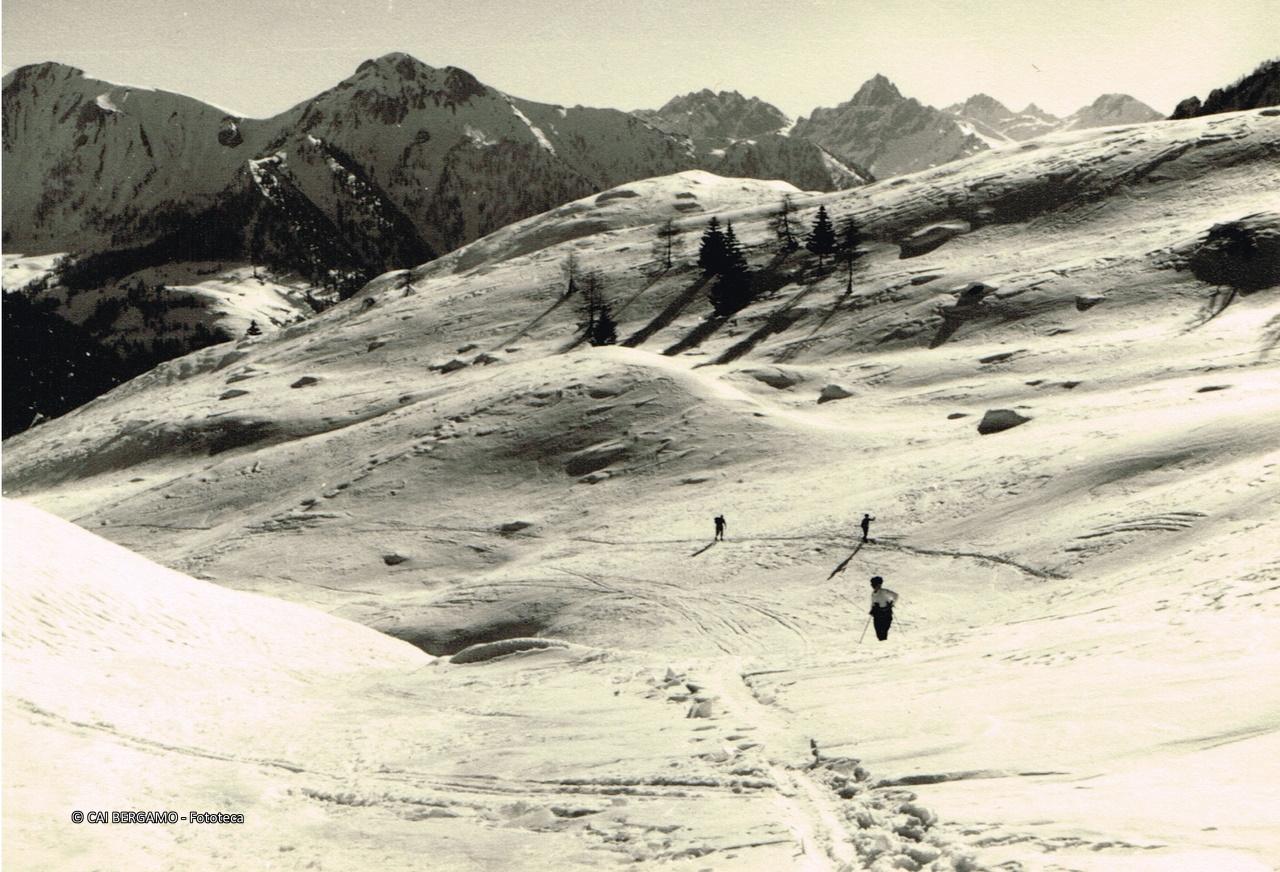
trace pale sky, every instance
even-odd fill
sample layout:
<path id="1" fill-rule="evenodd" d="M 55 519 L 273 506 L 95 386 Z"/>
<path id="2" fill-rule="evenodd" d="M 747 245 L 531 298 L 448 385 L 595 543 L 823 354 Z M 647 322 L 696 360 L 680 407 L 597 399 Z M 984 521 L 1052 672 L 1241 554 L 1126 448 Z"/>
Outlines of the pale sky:
<path id="1" fill-rule="evenodd" d="M 1178 100 L 1229 83 L 1280 52 L 1280 0 L 758 0 L 503 0 L 1 0 L 4 70 L 48 59 L 72 64 L 105 81 L 173 90 L 254 118 L 275 114 L 339 82 L 366 58 L 402 50 L 433 66 L 458 65 L 501 91 L 542 102 L 635 109 L 656 108 L 677 94 L 707 87 L 761 97 L 793 116 L 845 101 L 874 73 L 886 74 L 904 94 L 940 108 L 983 91 L 1017 111 L 1030 102 L 1063 116 L 1108 92 L 1128 93 L 1167 114 Z"/>

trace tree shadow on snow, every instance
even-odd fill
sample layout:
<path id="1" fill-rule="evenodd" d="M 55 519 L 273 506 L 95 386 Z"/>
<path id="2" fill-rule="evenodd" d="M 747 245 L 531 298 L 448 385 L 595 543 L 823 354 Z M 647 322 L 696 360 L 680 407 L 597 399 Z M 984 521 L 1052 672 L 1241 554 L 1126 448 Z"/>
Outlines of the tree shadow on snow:
<path id="1" fill-rule="evenodd" d="M 570 295 L 562 293 L 552 304 L 513 336 L 493 346 L 489 351 L 498 351 L 518 341 L 526 336 L 541 322 L 567 301 Z"/>
<path id="2" fill-rule="evenodd" d="M 712 276 L 704 273 L 696 280 L 679 296 L 670 303 L 647 324 L 642 328 L 620 343 L 626 347 L 636 347 L 662 329 L 671 324 L 698 295 Z"/>

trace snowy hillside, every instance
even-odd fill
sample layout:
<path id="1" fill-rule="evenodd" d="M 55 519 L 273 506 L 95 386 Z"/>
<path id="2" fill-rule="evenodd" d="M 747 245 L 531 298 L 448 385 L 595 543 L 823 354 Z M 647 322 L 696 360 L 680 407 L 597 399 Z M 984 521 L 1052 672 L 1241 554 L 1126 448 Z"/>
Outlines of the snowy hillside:
<path id="1" fill-rule="evenodd" d="M 147 573 L 55 563 L 70 579 L 41 594 L 49 554 L 95 553 L 67 526 L 6 534 L 6 683 L 6 718 L 20 725 L 19 748 L 78 747 L 97 764 L 81 795 L 82 767 L 14 768 L 6 734 L 5 805 L 24 809 L 5 835 L 6 863 L 42 869 L 93 852 L 178 866 L 215 847 L 236 868 L 267 853 L 279 867 L 419 868 L 425 852 L 439 869 L 908 869 L 1265 870 L 1280 863 L 1272 810 L 1280 799 L 1280 693 L 1271 677 L 1280 661 L 1280 568 L 1269 532 L 1280 519 L 1280 375 L 1273 352 L 1280 339 L 1280 117 L 1261 111 L 1058 133 L 849 191 L 804 195 L 783 185 L 684 173 L 617 186 L 525 220 L 426 265 L 381 275 L 351 299 L 306 322 L 176 359 L 72 413 L 5 441 L 5 492 L 181 572 L 185 601 L 128 609 L 118 580 Z M 64 824 L 79 795 L 89 801 L 245 811 L 257 823 L 235 842 L 201 833 L 182 841 Z M 806 228 L 822 204 L 837 224 L 853 216 L 867 236 L 852 275 L 803 251 L 781 251 L 769 223 L 784 193 Z M 701 228 L 714 215 L 746 245 L 756 299 L 732 315 L 711 308 L 716 281 L 694 267 Z M 203 598 L 262 593 L 317 611 L 230 629 Z M 587 344 L 582 284 L 567 295 L 570 254 L 617 319 L 617 347 Z M 887 642 L 864 634 L 872 574 L 901 596 Z M 445 659 L 472 645 L 531 636 L 547 649 L 463 665 Z M 135 701 L 182 685 L 173 672 L 207 660 L 216 633 L 219 666 L 163 707 Z M 656 231 L 670 218 L 676 231 L 674 266 L 661 268 Z M 297 633 L 334 637 L 313 669 Z M 340 617 L 412 643 L 412 648 L 332 626 Z M 54 634 L 109 641 L 114 653 L 50 642 Z M 261 729 L 265 701 L 283 724 L 307 724 L 296 732 Z M 726 542 L 711 542 L 715 515 L 728 518 Z M 118 677 L 83 668 L 88 649 Z M 864 544 L 856 521 L 875 516 Z"/>

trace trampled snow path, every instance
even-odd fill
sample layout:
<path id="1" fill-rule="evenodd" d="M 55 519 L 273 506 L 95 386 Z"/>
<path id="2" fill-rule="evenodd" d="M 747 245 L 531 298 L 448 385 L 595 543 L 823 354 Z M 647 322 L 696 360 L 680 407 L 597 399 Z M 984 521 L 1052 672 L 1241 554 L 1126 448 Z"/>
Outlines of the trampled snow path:
<path id="1" fill-rule="evenodd" d="M 738 656 L 704 661 L 687 674 L 667 673 L 667 685 L 685 684 L 693 694 L 690 716 L 710 718 L 720 723 L 721 750 L 709 756 L 738 775 L 746 765 L 765 776 L 772 787 L 780 821 L 793 835 L 795 843 L 794 868 L 806 872 L 844 872 L 868 868 L 913 868 L 939 861 L 939 868 L 971 868 L 971 847 L 937 820 L 937 815 L 917 802 L 916 794 L 889 783 L 879 785 L 856 758 L 826 755 L 795 717 L 777 706 L 771 693 L 755 691 L 747 661 Z"/>

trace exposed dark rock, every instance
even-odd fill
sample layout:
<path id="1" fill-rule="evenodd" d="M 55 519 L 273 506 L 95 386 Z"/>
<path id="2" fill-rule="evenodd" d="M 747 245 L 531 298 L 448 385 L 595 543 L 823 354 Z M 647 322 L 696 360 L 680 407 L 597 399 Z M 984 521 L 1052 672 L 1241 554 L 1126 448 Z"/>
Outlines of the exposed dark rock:
<path id="1" fill-rule="evenodd" d="M 1280 212 L 1264 212 L 1246 216 L 1234 221 L 1213 225 L 1191 252 L 1186 265 L 1198 279 L 1214 285 L 1223 285 L 1245 292 L 1254 291 L 1280 285 Z"/>
<path id="2" fill-rule="evenodd" d="M 821 389 L 818 403 L 824 403 L 854 396 L 854 394 L 846 388 L 837 384 L 828 384 Z"/>
<path id="3" fill-rule="evenodd" d="M 1018 426 L 1027 422 L 1032 419 L 1022 415 L 1015 411 L 1007 409 L 994 409 L 986 412 L 978 425 L 977 429 L 980 434 L 985 435 L 1001 432 Z"/>

